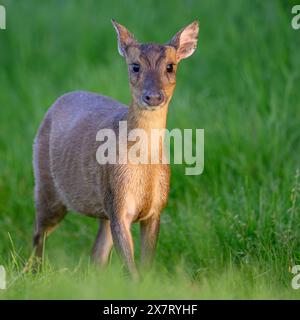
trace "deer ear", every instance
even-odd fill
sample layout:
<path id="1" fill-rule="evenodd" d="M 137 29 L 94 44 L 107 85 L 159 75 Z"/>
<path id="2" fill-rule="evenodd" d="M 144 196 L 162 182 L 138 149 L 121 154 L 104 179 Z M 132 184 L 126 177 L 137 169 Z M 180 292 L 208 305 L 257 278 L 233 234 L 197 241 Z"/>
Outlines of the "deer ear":
<path id="1" fill-rule="evenodd" d="M 168 44 L 168 45 L 172 46 L 177 50 L 176 55 L 177 60 L 178 62 L 182 59 L 186 58 L 193 54 L 196 48 L 198 39 L 199 27 L 198 21 L 195 21 L 179 31 L 171 40 Z"/>
<path id="2" fill-rule="evenodd" d="M 117 33 L 118 46 L 118 50 L 121 56 L 125 57 L 125 50 L 127 46 L 134 44 L 138 43 L 137 42 L 134 38 L 134 36 L 123 26 L 112 19 L 111 21 Z"/>

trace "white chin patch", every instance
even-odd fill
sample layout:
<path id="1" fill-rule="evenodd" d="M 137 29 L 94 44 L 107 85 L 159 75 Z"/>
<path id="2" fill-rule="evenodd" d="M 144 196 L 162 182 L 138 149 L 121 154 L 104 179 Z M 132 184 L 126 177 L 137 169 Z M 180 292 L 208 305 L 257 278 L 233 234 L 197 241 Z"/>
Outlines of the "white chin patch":
<path id="1" fill-rule="evenodd" d="M 146 104 L 142 103 L 141 106 L 142 109 L 149 111 L 154 111 L 159 109 L 162 108 L 163 104 L 162 104 L 155 106 L 150 106 Z"/>
<path id="2" fill-rule="evenodd" d="M 146 106 L 145 109 L 150 111 L 154 111 L 159 109 L 163 106 L 161 105 L 157 105 L 159 106 Z"/>

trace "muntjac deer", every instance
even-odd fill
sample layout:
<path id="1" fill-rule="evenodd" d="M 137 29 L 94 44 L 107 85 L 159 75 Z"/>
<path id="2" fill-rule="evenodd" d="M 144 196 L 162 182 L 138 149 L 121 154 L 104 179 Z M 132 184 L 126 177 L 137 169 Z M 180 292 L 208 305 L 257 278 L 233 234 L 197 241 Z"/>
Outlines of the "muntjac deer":
<path id="1" fill-rule="evenodd" d="M 138 43 L 130 32 L 123 26 L 112 20 L 113 25 L 117 33 L 119 54 L 124 57 L 127 63 L 132 97 L 131 105 L 128 107 L 108 97 L 88 92 L 74 92 L 63 95 L 50 108 L 41 124 L 34 142 L 34 161 L 36 218 L 33 244 L 36 257 L 40 261 L 43 254 L 44 240 L 65 216 L 68 210 L 73 210 L 85 215 L 94 217 L 100 220 L 100 226 L 92 254 L 93 258 L 99 265 L 104 266 L 108 260 L 113 244 L 128 270 L 133 277 L 139 277 L 134 258 L 134 250 L 130 227 L 133 222 L 140 222 L 141 230 L 141 267 L 150 266 L 153 259 L 160 225 L 160 214 L 168 199 L 170 173 L 168 164 L 134 164 L 130 163 L 100 164 L 95 160 L 98 143 L 95 136 L 100 129 L 109 128 L 117 132 L 120 121 L 127 121 L 128 130 L 139 128 L 148 133 L 153 129 L 165 128 L 168 108 L 175 87 L 177 66 L 180 60 L 188 57 L 195 51 L 198 35 L 198 22 L 196 21 L 179 31 L 169 42 L 164 45 Z"/>

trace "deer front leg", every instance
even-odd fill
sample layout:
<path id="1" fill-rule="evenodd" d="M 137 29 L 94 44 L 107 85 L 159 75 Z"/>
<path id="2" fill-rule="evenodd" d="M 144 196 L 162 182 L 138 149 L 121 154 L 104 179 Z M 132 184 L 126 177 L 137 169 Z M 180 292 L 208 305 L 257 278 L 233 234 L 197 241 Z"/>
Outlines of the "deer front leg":
<path id="1" fill-rule="evenodd" d="M 141 268 L 143 269 L 147 269 L 151 267 L 155 254 L 156 245 L 159 232 L 160 222 L 160 216 L 158 215 L 154 215 L 147 219 L 148 220 L 141 221 L 140 225 L 141 227 Z"/>
<path id="2" fill-rule="evenodd" d="M 113 217 L 110 223 L 111 229 L 114 245 L 118 254 L 124 262 L 127 269 L 134 279 L 138 279 L 138 273 L 135 265 L 134 258 L 134 249 L 132 236 L 130 231 L 131 221 L 125 217 L 121 217 L 117 216 L 118 217 Z"/>
<path id="3" fill-rule="evenodd" d="M 97 263 L 102 267 L 103 267 L 107 264 L 113 243 L 110 226 L 110 221 L 106 219 L 100 219 L 100 224 L 97 236 L 95 243 L 93 247 L 92 256 L 93 260 Z"/>

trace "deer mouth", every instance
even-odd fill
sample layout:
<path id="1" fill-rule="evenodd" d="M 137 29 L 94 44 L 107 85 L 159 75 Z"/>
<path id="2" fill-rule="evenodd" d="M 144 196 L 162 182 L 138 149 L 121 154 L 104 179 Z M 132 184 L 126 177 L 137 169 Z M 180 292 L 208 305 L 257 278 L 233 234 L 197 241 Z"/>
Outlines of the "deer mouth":
<path id="1" fill-rule="evenodd" d="M 164 104 L 160 104 L 162 105 L 154 106 L 150 106 L 148 105 L 142 108 L 148 111 L 154 111 L 158 110 L 162 108 Z"/>
<path id="2" fill-rule="evenodd" d="M 139 105 L 139 107 L 141 110 L 150 111 L 155 111 L 161 109 L 166 104 L 162 103 L 158 105 L 149 105 L 145 103 L 142 100 Z"/>

